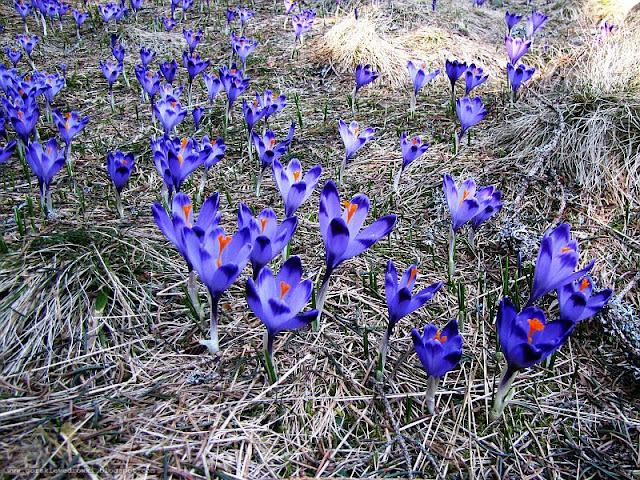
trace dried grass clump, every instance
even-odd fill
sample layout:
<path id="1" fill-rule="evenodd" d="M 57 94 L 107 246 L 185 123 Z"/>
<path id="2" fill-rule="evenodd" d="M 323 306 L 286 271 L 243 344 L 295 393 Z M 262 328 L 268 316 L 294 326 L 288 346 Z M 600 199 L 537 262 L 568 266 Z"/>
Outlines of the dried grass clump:
<path id="1" fill-rule="evenodd" d="M 640 191 L 640 83 L 638 76 L 640 31 L 620 26 L 607 41 L 590 43 L 574 54 L 565 58 L 540 81 L 547 101 L 552 103 L 563 113 L 566 129 L 557 149 L 550 155 L 548 167 L 554 168 L 573 179 L 588 192 L 599 194 L 608 193 L 619 199 L 629 195 L 636 196 Z M 541 97 L 536 95 L 519 102 L 497 133 L 496 142 L 508 151 L 519 166 L 529 169 L 537 156 L 538 150 L 547 143 L 557 125 L 556 115 L 541 102 Z"/>
<path id="2" fill-rule="evenodd" d="M 353 70 L 359 64 L 371 64 L 380 76 L 379 80 L 393 87 L 401 87 L 407 83 L 406 67 L 409 57 L 407 52 L 393 41 L 386 38 L 383 32 L 383 20 L 374 9 L 363 11 L 357 21 L 353 15 L 349 15 L 335 24 L 318 42 L 315 55 L 320 61 L 332 64 L 338 64 L 342 69 Z"/>

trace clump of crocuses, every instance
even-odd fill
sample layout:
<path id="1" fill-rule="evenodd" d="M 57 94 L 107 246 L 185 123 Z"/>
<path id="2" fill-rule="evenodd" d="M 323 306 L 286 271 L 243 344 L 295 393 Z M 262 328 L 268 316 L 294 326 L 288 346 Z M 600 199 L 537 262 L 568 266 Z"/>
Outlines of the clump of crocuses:
<path id="1" fill-rule="evenodd" d="M 40 192 L 41 205 L 45 208 L 46 214 L 53 215 L 53 209 L 51 197 L 50 184 L 53 177 L 62 167 L 65 162 L 64 151 L 58 149 L 56 138 L 51 138 L 43 147 L 38 141 L 29 142 L 26 148 L 26 159 L 33 172 L 37 176 Z"/>
<path id="2" fill-rule="evenodd" d="M 414 287 L 417 279 L 418 269 L 416 265 L 410 265 L 404 273 L 399 282 L 396 268 L 392 260 L 389 260 L 387 266 L 385 274 L 385 293 L 388 312 L 388 325 L 385 333 L 382 339 L 378 356 L 377 376 L 380 381 L 382 380 L 390 337 L 395 326 L 401 318 L 417 310 L 427 303 L 443 285 L 442 281 L 435 283 L 428 287 L 424 288 L 414 295 L 412 293 Z"/>
<path id="3" fill-rule="evenodd" d="M 455 273 L 455 251 L 456 235 L 459 229 L 470 220 L 473 224 L 469 234 L 469 242 L 473 249 L 474 235 L 479 226 L 500 210 L 503 205 L 501 191 L 496 190 L 494 186 L 490 186 L 477 189 L 475 181 L 471 179 L 465 180 L 458 186 L 449 174 L 444 174 L 443 187 L 445 197 L 451 216 L 451 226 L 449 237 L 448 271 L 450 281 Z"/>
<path id="4" fill-rule="evenodd" d="M 523 310 L 518 312 L 512 301 L 507 297 L 502 299 L 496 319 L 496 323 L 502 352 L 506 361 L 491 413 L 494 419 L 499 418 L 514 394 L 510 387 L 519 371 L 539 363 L 548 357 L 564 344 L 577 323 L 594 315 L 606 305 L 613 292 L 609 289 L 593 294 L 592 278 L 588 277 L 581 278 L 594 266 L 594 260 L 585 267 L 576 271 L 579 260 L 577 241 L 571 239 L 569 224 L 563 224 L 553 230 L 545 233 L 541 242 L 536 264 L 529 301 Z M 558 291 L 559 318 L 552 321 L 548 320 L 543 310 L 533 305 L 536 301 L 553 290 Z"/>
<path id="5" fill-rule="evenodd" d="M 263 349 L 270 381 L 274 384 L 277 379 L 276 369 L 273 360 L 273 344 L 276 336 L 281 332 L 287 330 L 293 330 L 307 326 L 317 317 L 318 311 L 314 309 L 304 313 L 300 313 L 311 297 L 313 286 L 310 279 L 302 280 L 302 263 L 298 257 L 293 256 L 284 263 L 276 276 L 268 267 L 264 267 L 259 273 L 255 282 L 251 278 L 247 280 L 246 289 L 247 303 L 256 316 L 266 327 Z"/>

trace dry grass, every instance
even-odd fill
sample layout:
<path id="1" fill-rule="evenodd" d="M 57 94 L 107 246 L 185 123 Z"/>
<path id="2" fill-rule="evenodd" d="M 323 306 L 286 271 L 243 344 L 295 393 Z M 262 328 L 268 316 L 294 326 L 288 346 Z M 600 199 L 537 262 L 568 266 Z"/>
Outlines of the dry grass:
<path id="1" fill-rule="evenodd" d="M 69 85 L 56 100 L 58 107 L 79 107 L 92 121 L 74 146 L 77 190 L 72 189 L 63 171 L 52 186 L 59 218 L 46 220 L 36 211 L 32 221 L 23 202 L 36 194 L 35 182 L 25 182 L 19 162 L 12 159 L 0 169 L 2 235 L 10 250 L 0 257 L 0 326 L 3 332 L 0 354 L 0 469 L 47 468 L 29 478 L 55 478 L 54 469 L 98 470 L 94 478 L 215 478 L 328 477 L 527 478 L 630 478 L 639 468 L 638 376 L 628 350 L 633 331 L 621 331 L 616 320 L 609 335 L 594 321 L 579 327 L 552 365 L 529 369 L 516 381 L 517 397 L 501 422 L 489 422 L 488 411 L 501 363 L 495 352 L 495 309 L 503 290 L 503 269 L 508 258 L 510 277 L 516 276 L 517 257 L 523 258 L 523 277 L 508 284 L 526 294 L 528 269 L 543 231 L 561 221 L 571 221 L 584 259 L 599 258 L 593 274 L 601 286 L 612 287 L 624 297 L 601 320 L 637 318 L 640 227 L 637 204 L 624 211 L 613 197 L 593 198 L 542 165 L 533 176 L 528 162 L 540 161 L 540 152 L 530 149 L 517 168 L 491 133 L 501 122 L 500 82 L 492 77 L 483 95 L 491 113 L 474 131 L 477 137 L 454 158 L 449 140 L 454 127 L 443 111 L 449 92 L 442 82 L 421 97 L 415 119 L 407 120 L 408 95 L 380 85 L 363 94 L 355 118 L 377 134 L 348 164 L 341 194 L 367 193 L 377 216 L 395 212 L 400 220 L 391 237 L 335 271 L 321 332 L 301 331 L 280 335 L 274 347 L 280 382 L 269 386 L 260 357 L 262 328 L 243 300 L 246 271 L 222 300 L 221 355 L 213 359 L 197 344 L 205 328 L 190 309 L 183 290 L 185 263 L 156 229 L 149 207 L 159 196 L 160 182 L 149 153 L 148 135 L 158 133 L 148 123 L 148 105 L 140 106 L 137 88 L 116 87 L 117 111 L 111 113 L 97 60 L 108 56 L 108 36 L 99 29 L 85 34 L 85 41 L 69 59 Z M 475 253 L 463 245 L 458 251 L 456 280 L 466 284 L 463 362 L 441 384 L 433 417 L 423 405 L 426 377 L 411 349 L 410 329 L 431 322 L 441 325 L 460 314 L 455 290 L 447 286 L 428 307 L 400 321 L 391 344 L 386 381 L 380 386 L 369 378 L 387 317 L 383 285 L 385 260 L 392 257 L 400 269 L 416 261 L 420 268 L 419 287 L 445 278 L 448 218 L 440 184 L 444 173 L 475 177 L 480 184 L 496 184 L 505 192 L 506 209 L 479 231 Z M 246 33 L 262 39 L 247 66 L 254 90 L 275 86 L 291 103 L 270 125 L 281 134 L 298 115 L 292 98 L 298 93 L 302 126 L 297 128 L 290 156 L 298 156 L 306 167 L 322 163 L 324 180 L 334 177 L 343 151 L 335 125 L 337 118 L 352 118 L 343 96 L 353 85 L 352 70 L 334 76 L 309 65 L 314 43 L 307 42 L 296 59 L 290 61 L 291 31 L 282 32 L 282 17 L 273 14 L 270 2 L 259 3 Z M 224 228 L 234 232 L 236 204 L 242 200 L 258 210 L 270 205 L 282 216 L 281 201 L 271 178 L 265 179 L 262 198 L 252 197 L 256 166 L 248 164 L 239 110 L 236 105 L 226 158 L 211 171 L 206 192 L 221 191 Z M 291 252 L 301 256 L 307 275 L 317 281 L 323 272 L 323 247 L 317 224 L 317 191 L 302 209 Z M 127 218 L 117 219 L 103 162 L 107 151 L 116 147 L 137 152 L 137 168 L 123 195 Z M 398 136 L 404 130 L 432 142 L 431 149 L 404 172 L 399 195 L 391 196 L 391 177 L 400 163 Z M 226 37 L 211 31 L 197 50 L 218 64 L 229 58 Z M 147 6 L 136 31 L 126 26 L 131 70 L 138 38 L 156 13 L 166 14 L 168 7 Z M 453 35 L 463 35 L 454 20 L 467 4 L 454 2 L 450 9 L 443 4 L 431 21 L 451 25 Z M 203 132 L 214 138 L 221 131 L 222 99 L 203 119 Z M 209 18 L 192 12 L 186 26 L 221 22 L 225 6 L 217 5 Z M 169 43 L 182 46 L 180 25 L 169 35 L 149 33 L 144 41 Z M 557 127 L 557 114 L 545 106 L 546 134 L 537 145 L 549 143 Z M 38 53 L 35 64 L 50 68 L 63 59 Z M 24 234 L 11 219 L 15 207 L 27 221 Z M 414 8 L 417 19 L 431 18 L 428 5 Z M 402 18 L 410 3 L 394 3 L 393 14 Z M 407 29 L 395 25 L 399 39 L 417 27 L 407 22 Z M 311 39 L 327 34 L 319 18 Z M 54 44 L 59 52 L 65 40 L 57 36 L 42 42 Z M 185 189 L 192 194 L 199 180 L 199 170 Z M 193 134 L 189 118 L 180 127 L 180 134 Z M 197 83 L 194 101 L 204 102 L 205 94 Z M 13 35 L 21 26 L 8 24 L 6 35 Z M 400 66 L 404 84 L 409 84 L 405 65 Z M 442 42 L 455 46 L 442 28 Z M 45 139 L 53 133 L 46 126 L 40 133 Z M 0 6 L 6 18 L 16 15 Z M 487 7 L 491 19 L 500 16 Z"/>
<path id="2" fill-rule="evenodd" d="M 342 18 L 318 40 L 314 48 L 314 55 L 319 62 L 335 65 L 341 71 L 347 70 L 353 72 L 358 64 L 370 64 L 377 71 L 380 76 L 379 80 L 394 88 L 406 84 L 406 68 L 409 57 L 408 53 L 396 42 L 388 38 L 384 31 L 387 18 L 381 14 L 378 8 L 359 8 L 359 19 L 355 19 L 354 15 L 350 14 Z"/>

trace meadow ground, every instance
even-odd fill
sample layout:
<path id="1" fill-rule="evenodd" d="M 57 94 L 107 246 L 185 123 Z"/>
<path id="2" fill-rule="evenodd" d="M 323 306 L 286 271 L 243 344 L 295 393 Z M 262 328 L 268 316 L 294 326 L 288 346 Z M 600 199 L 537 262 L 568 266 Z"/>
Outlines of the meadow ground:
<path id="1" fill-rule="evenodd" d="M 282 139 L 292 119 L 298 124 L 287 158 L 298 157 L 306 168 L 323 165 L 321 184 L 336 176 L 344 151 L 335 123 L 340 118 L 376 128 L 375 137 L 349 162 L 340 195 L 369 194 L 373 218 L 394 212 L 399 220 L 391 236 L 339 268 L 333 277 L 320 333 L 305 329 L 281 335 L 274 346 L 280 381 L 270 386 L 261 360 L 262 328 L 244 300 L 244 273 L 221 301 L 221 354 L 214 358 L 197 342 L 207 333 L 185 296 L 186 265 L 152 220 L 151 203 L 160 200 L 161 182 L 152 160 L 149 137 L 159 133 L 150 120 L 150 105 L 141 103 L 133 69 L 141 43 L 157 52 L 157 60 L 180 59 L 186 46 L 181 27 L 204 29 L 205 35 L 197 50 L 215 66 L 227 63 L 231 49 L 224 29 L 226 4 L 211 2 L 210 13 L 197 2 L 170 34 L 157 24 L 156 15 L 168 15 L 169 4 L 147 1 L 137 17 L 106 29 L 95 10 L 76 41 L 73 19 L 51 24 L 46 39 L 30 16 L 29 30 L 41 35 L 33 57 L 36 67 L 54 72 L 61 61 L 68 63 L 66 88 L 54 99 L 54 107 L 90 116 L 90 123 L 74 142 L 75 186 L 63 169 L 52 186 L 57 217 L 47 218 L 38 210 L 37 185 L 14 157 L 0 167 L 3 252 L 0 258 L 0 428 L 0 474 L 25 478 L 257 478 L 282 477 L 521 478 L 638 478 L 640 471 L 638 272 L 640 263 L 638 19 L 615 4 L 490 1 L 478 9 L 467 0 L 442 0 L 434 13 L 430 2 L 398 1 L 358 5 L 360 19 L 353 18 L 353 4 L 344 1 L 336 18 L 334 3 L 304 3 L 319 15 L 292 59 L 293 35 L 290 24 L 283 30 L 282 5 L 256 1 L 245 34 L 260 41 L 246 68 L 251 81 L 245 97 L 268 88 L 287 96 L 289 104 L 270 125 Z M 530 368 L 515 380 L 516 396 L 500 421 L 490 421 L 489 410 L 502 363 L 496 352 L 495 312 L 502 294 L 525 300 L 541 234 L 562 222 L 569 222 L 580 245 L 582 263 L 598 258 L 592 274 L 600 287 L 614 288 L 616 297 L 601 315 L 580 325 L 550 364 Z M 458 249 L 455 285 L 445 287 L 426 307 L 400 321 L 392 338 L 384 383 L 376 383 L 373 364 L 387 320 L 383 270 L 391 257 L 400 270 L 415 262 L 420 268 L 419 287 L 446 280 L 449 216 L 442 191 L 442 176 L 449 171 L 457 179 L 473 177 L 482 185 L 495 184 L 504 192 L 505 208 L 478 231 L 475 252 L 464 244 Z M 489 113 L 455 157 L 450 141 L 455 125 L 446 111 L 449 85 L 443 73 L 420 93 L 415 118 L 407 118 L 411 85 L 405 61 L 417 58 L 443 70 L 446 57 L 475 62 L 491 75 L 477 90 Z M 235 105 L 224 158 L 209 174 L 205 193 L 221 192 L 222 225 L 234 232 L 238 201 L 259 209 L 272 205 L 281 218 L 282 202 L 271 176 L 266 176 L 259 199 L 253 194 L 257 167 L 249 161 L 240 105 Z M 441 325 L 458 317 L 464 342 L 463 362 L 440 383 L 434 416 L 428 414 L 425 403 L 426 376 L 413 352 L 409 329 L 431 323 Z M 525 59 L 539 70 L 515 106 L 505 91 L 504 10 L 528 13 L 535 7 L 551 18 Z M 324 249 L 317 222 L 317 192 L 301 207 L 291 252 L 301 257 L 307 275 L 318 283 L 324 270 Z M 137 165 L 123 196 L 126 217 L 119 219 L 104 159 L 115 149 L 135 152 Z M 127 50 L 125 65 L 132 88 L 119 79 L 114 90 L 116 109 L 112 112 L 98 61 L 110 58 L 110 34 L 116 31 Z M 393 176 L 400 163 L 399 135 L 403 130 L 431 143 L 431 149 L 404 172 L 398 194 L 392 192 Z M 355 117 L 347 102 L 358 62 L 372 63 L 383 75 L 359 92 Z M 204 116 L 198 137 L 220 135 L 224 106 L 220 95 Z M 3 43 L 12 43 L 23 24 L 11 6 L 2 3 Z M 598 24 L 608 18 L 618 25 L 607 44 L 593 44 Z M 198 169 L 183 190 L 192 195 L 203 173 Z M 206 92 L 197 80 L 193 100 L 206 106 Z M 55 128 L 41 121 L 38 134 L 45 139 L 56 134 Z M 186 136 L 194 133 L 189 117 L 178 129 Z"/>

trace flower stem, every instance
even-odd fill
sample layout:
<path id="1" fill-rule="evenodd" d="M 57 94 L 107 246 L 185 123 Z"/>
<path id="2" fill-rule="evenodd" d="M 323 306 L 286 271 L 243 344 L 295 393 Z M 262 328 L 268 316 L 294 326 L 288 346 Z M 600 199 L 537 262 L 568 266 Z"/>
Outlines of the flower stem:
<path id="1" fill-rule="evenodd" d="M 389 325 L 381 341 L 378 357 L 378 362 L 376 376 L 378 381 L 382 383 L 384 376 L 384 370 L 386 363 L 386 359 L 388 348 L 389 341 L 391 333 L 391 326 Z"/>
<path id="2" fill-rule="evenodd" d="M 448 260 L 448 270 L 449 284 L 452 284 L 453 279 L 455 272 L 455 244 L 456 242 L 455 233 L 452 226 L 449 233 L 449 237 Z"/>
<path id="3" fill-rule="evenodd" d="M 435 377 L 429 376 L 427 382 L 426 393 L 426 397 L 427 407 L 430 414 L 434 414 L 435 408 L 435 394 L 437 390 L 440 379 L 439 377 Z"/>
<path id="4" fill-rule="evenodd" d="M 493 406 L 490 412 L 490 416 L 492 420 L 496 420 L 501 417 L 505 408 L 512 398 L 514 393 L 511 389 L 511 386 L 517 375 L 518 371 L 511 369 L 507 366 L 504 368 L 499 387 L 495 395 Z"/>
<path id="5" fill-rule="evenodd" d="M 204 310 L 201 304 L 198 294 L 198 288 L 197 284 L 196 273 L 192 268 L 189 272 L 187 283 L 187 292 L 192 304 L 197 311 L 199 317 L 201 321 L 204 320 Z"/>
<path id="6" fill-rule="evenodd" d="M 265 330 L 263 338 L 264 345 L 263 349 L 263 353 L 265 358 L 265 364 L 267 369 L 267 373 L 269 378 L 269 382 L 272 384 L 276 383 L 277 379 L 277 373 L 272 353 L 273 347 L 273 336 L 269 334 L 269 330 Z"/>
<path id="7" fill-rule="evenodd" d="M 316 309 L 318 310 L 318 314 L 316 318 L 313 323 L 313 331 L 319 331 L 320 325 L 320 318 L 323 312 L 326 296 L 328 291 L 329 281 L 332 270 L 328 268 L 323 278 L 322 283 L 318 291 L 316 298 Z"/>
<path id="8" fill-rule="evenodd" d="M 218 310 L 219 296 L 213 296 L 209 291 L 210 319 L 210 332 L 209 334 L 210 338 L 206 340 L 200 340 L 199 343 L 207 347 L 210 353 L 215 356 L 219 350 L 218 327 Z"/>
<path id="9" fill-rule="evenodd" d="M 401 167 L 397 173 L 394 180 L 393 188 L 395 192 L 398 192 L 399 184 L 402 172 L 403 172 L 403 168 Z"/>
<path id="10" fill-rule="evenodd" d="M 343 177 L 344 171 L 346 167 L 347 161 L 346 154 L 342 161 L 339 173 L 339 185 L 342 186 L 343 182 Z"/>
<path id="11" fill-rule="evenodd" d="M 261 169 L 258 175 L 256 182 L 256 197 L 259 197 L 260 195 L 260 189 L 262 180 L 264 175 L 265 169 Z"/>
<path id="12" fill-rule="evenodd" d="M 124 218 L 124 210 L 121 197 L 121 193 L 117 190 L 116 191 L 116 204 L 118 213 L 120 218 Z"/>
<path id="13" fill-rule="evenodd" d="M 417 98 L 416 97 L 416 93 L 414 92 L 411 97 L 410 104 L 410 117 L 413 118 L 415 114 Z"/>
<path id="14" fill-rule="evenodd" d="M 46 210 L 47 216 L 48 216 L 54 213 L 53 207 L 52 204 L 52 200 L 51 193 L 49 185 L 46 185 Z"/>

